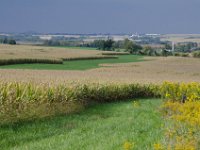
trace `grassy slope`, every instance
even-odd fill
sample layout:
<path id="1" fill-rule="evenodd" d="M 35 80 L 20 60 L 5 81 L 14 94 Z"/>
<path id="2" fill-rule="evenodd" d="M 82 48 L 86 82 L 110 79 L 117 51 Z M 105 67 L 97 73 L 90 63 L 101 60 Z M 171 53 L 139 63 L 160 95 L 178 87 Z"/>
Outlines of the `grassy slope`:
<path id="1" fill-rule="evenodd" d="M 54 149 L 61 150 L 65 149 L 70 150 L 112 150 L 123 149 L 123 144 L 125 141 L 134 142 L 137 150 L 146 149 L 151 149 L 153 144 L 159 142 L 162 137 L 162 131 L 160 127 L 162 123 L 161 117 L 156 108 L 161 104 L 161 100 L 155 100 L 151 99 L 149 100 L 143 100 L 139 101 L 140 105 L 139 107 L 133 107 L 133 102 L 124 102 L 105 104 L 93 106 L 82 112 L 75 114 L 65 116 L 61 116 L 34 122 L 24 123 L 17 125 L 2 127 L 0 127 L 0 149 L 14 149 L 18 150 L 29 149 L 38 149 L 45 150 Z"/>
<path id="2" fill-rule="evenodd" d="M 64 64 L 20 64 L 12 65 L 0 66 L 0 68 L 9 69 L 40 69 L 45 70 L 43 69 L 50 70 L 85 70 L 94 68 L 98 68 L 99 66 L 99 64 L 108 63 L 125 63 L 134 62 L 143 61 L 142 58 L 143 58 L 142 56 L 132 55 L 122 55 L 124 56 L 119 56 L 119 58 L 117 59 L 106 59 L 88 60 L 83 60 L 69 61 L 65 61 Z"/>

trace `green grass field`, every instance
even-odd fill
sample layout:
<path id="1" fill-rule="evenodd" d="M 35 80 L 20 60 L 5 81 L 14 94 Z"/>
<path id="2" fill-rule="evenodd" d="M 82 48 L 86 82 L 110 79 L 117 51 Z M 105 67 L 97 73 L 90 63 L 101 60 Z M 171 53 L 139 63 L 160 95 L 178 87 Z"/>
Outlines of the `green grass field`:
<path id="1" fill-rule="evenodd" d="M 138 105 L 134 106 L 132 101 L 114 103 L 100 104 L 95 105 L 80 112 L 75 114 L 59 116 L 46 119 L 12 125 L 4 126 L 0 127 L 0 149 L 4 150 L 9 149 L 22 150 L 26 149 L 37 150 L 39 149 L 44 150 L 61 150 L 65 149 L 70 150 L 122 150 L 125 142 L 134 143 L 136 149 L 140 150 L 144 149 L 153 150 L 153 144 L 162 140 L 163 134 L 161 127 L 163 121 L 159 112 L 158 109 L 162 101 L 158 99 L 143 99 L 138 101 Z"/>
<path id="2" fill-rule="evenodd" d="M 18 64 L 12 65 L 0 66 L 0 69 L 30 69 L 47 70 L 85 70 L 89 69 L 96 68 L 100 67 L 99 64 L 106 64 L 111 63 L 109 64 L 118 63 L 128 63 L 133 62 L 144 61 L 143 58 L 143 56 L 133 55 L 122 55 L 118 56 L 118 59 L 105 59 L 87 60 L 78 60 L 68 61 L 64 61 L 64 64 Z"/>

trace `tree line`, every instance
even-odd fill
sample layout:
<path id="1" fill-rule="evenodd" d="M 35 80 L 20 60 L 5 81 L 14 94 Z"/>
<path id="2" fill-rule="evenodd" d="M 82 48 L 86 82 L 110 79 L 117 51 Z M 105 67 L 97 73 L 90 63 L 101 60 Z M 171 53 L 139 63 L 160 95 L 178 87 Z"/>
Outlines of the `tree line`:
<path id="1" fill-rule="evenodd" d="M 14 39 L 10 39 L 5 38 L 1 39 L 0 38 L 0 43 L 5 44 L 16 45 L 16 41 Z"/>
<path id="2" fill-rule="evenodd" d="M 49 46 L 62 46 L 83 47 L 96 48 L 97 50 L 108 51 L 113 51 L 122 50 L 130 53 L 131 54 L 136 54 L 154 56 L 166 55 L 168 54 L 164 51 L 161 51 L 153 48 L 149 46 L 142 46 L 139 44 L 131 40 L 127 39 L 122 40 L 118 41 L 115 41 L 111 39 L 106 39 L 108 40 L 95 40 L 92 42 L 85 43 L 80 41 L 66 41 L 52 40 L 48 40 L 44 41 L 44 45 Z"/>
<path id="3" fill-rule="evenodd" d="M 48 40 L 44 41 L 44 45 L 49 46 L 69 46 L 86 47 L 95 48 L 99 50 L 111 51 L 115 51 L 117 49 L 123 49 L 132 54 L 134 54 L 138 53 L 139 50 L 142 50 L 142 46 L 138 44 L 137 44 L 131 40 L 127 39 L 120 41 L 115 41 L 111 39 L 106 39 L 108 40 L 95 40 L 92 42 L 86 43 L 79 41 L 66 41 L 52 40 Z"/>
<path id="4" fill-rule="evenodd" d="M 51 46 L 63 46 L 80 47 L 84 47 L 95 48 L 99 50 L 108 51 L 118 51 L 122 50 L 130 53 L 131 54 L 136 54 L 152 56 L 164 56 L 173 55 L 171 42 L 164 42 L 162 43 L 160 48 L 154 48 L 156 47 L 142 45 L 139 43 L 129 39 L 119 40 L 121 41 L 115 41 L 112 39 L 108 39 L 106 40 L 95 40 L 91 42 L 77 41 L 72 41 L 52 40 L 48 40 L 44 41 L 44 45 Z M 189 52 L 193 49 L 198 47 L 197 43 L 188 42 L 186 43 L 177 43 L 175 46 L 175 52 Z"/>

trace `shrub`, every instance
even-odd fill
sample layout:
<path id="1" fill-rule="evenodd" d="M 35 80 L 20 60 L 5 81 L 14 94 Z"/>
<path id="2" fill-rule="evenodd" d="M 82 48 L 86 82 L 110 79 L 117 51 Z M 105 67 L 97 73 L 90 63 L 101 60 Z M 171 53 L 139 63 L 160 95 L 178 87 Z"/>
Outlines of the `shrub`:
<path id="1" fill-rule="evenodd" d="M 1 40 L 0 39 L 0 43 L 14 45 L 16 45 L 16 41 L 13 39 L 9 39 L 5 38 Z"/>
<path id="2" fill-rule="evenodd" d="M 196 51 L 192 53 L 193 55 L 193 57 L 198 58 L 200 58 L 200 51 Z"/>
<path id="3" fill-rule="evenodd" d="M 184 99 L 187 101 L 198 100 L 200 100 L 200 83 L 195 82 L 189 83 L 176 83 L 168 82 L 164 82 L 161 87 L 161 94 L 164 99 L 175 101 L 180 101 Z"/>
<path id="4" fill-rule="evenodd" d="M 166 149 L 199 149 L 200 147 L 199 143 L 200 141 L 199 135 L 200 133 L 200 127 L 199 129 L 200 123 L 200 100 L 200 83 L 178 83 L 165 82 L 162 86 L 161 90 L 162 94 L 163 97 L 167 99 L 162 107 L 162 111 L 164 116 L 166 120 L 165 129 L 165 139 L 163 143 L 164 144 Z M 185 99 L 183 102 L 183 98 Z"/>
<path id="5" fill-rule="evenodd" d="M 181 53 L 180 52 L 176 52 L 175 51 L 174 56 L 181 56 Z"/>
<path id="6" fill-rule="evenodd" d="M 189 57 L 189 53 L 176 52 L 175 51 L 174 56 L 186 57 Z"/>
<path id="7" fill-rule="evenodd" d="M 165 144 L 166 148 L 171 149 L 199 149 L 200 147 L 199 143 L 200 141 L 200 136 L 199 138 L 200 131 L 200 127 L 199 129 L 200 123 L 200 101 L 198 100 L 194 97 L 195 98 L 190 100 L 192 101 L 187 101 L 184 103 L 169 101 L 165 102 L 163 106 L 162 107 L 163 115 L 164 115 L 166 119 L 165 132 L 165 136 L 166 136 L 164 144 Z"/>
<path id="8" fill-rule="evenodd" d="M 12 45 L 16 45 L 16 41 L 12 39 L 11 38 L 8 42 L 8 44 Z"/>
<path id="9" fill-rule="evenodd" d="M 189 57 L 189 53 L 182 53 L 182 55 L 180 56 L 185 57 Z"/>

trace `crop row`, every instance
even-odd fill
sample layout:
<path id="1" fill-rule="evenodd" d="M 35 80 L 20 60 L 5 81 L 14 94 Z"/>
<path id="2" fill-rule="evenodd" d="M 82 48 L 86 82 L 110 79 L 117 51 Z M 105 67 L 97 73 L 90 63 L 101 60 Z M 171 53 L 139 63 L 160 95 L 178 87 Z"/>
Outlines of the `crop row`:
<path id="1" fill-rule="evenodd" d="M 123 85 L 111 84 L 107 85 L 95 84 L 84 84 L 56 85 L 40 84 L 40 85 L 32 83 L 20 83 L 15 82 L 11 83 L 0 83 L 0 119 L 1 123 L 10 122 L 15 122 L 21 120 L 27 120 L 37 118 L 41 118 L 45 116 L 51 116 L 57 114 L 61 114 L 66 113 L 77 110 L 84 107 L 85 105 L 89 105 L 95 102 L 101 103 L 106 102 L 110 102 L 129 99 L 141 97 L 154 97 L 159 96 L 157 92 L 157 86 L 153 85 L 143 85 L 135 84 Z"/>
<path id="2" fill-rule="evenodd" d="M 59 59 L 39 59 L 29 58 L 31 59 L 27 58 L 22 58 L 18 59 L 0 59 L 0 64 L 1 66 L 5 65 L 20 64 L 29 64 L 38 63 L 53 64 L 63 64 L 63 61 Z"/>
<path id="3" fill-rule="evenodd" d="M 4 82 L 0 82 L 0 119 L 1 123 L 10 122 L 15 122 L 20 120 L 24 120 L 38 118 L 71 112 L 74 111 L 78 111 L 85 106 L 90 105 L 97 102 L 98 103 L 112 102 L 136 98 L 145 98 L 162 97 L 168 100 L 177 101 L 181 102 L 183 98 L 186 101 L 200 100 L 200 83 L 190 83 L 186 84 L 174 83 L 166 82 L 161 85 L 155 85 L 151 84 L 147 85 L 137 84 L 90 84 L 92 83 L 84 84 L 60 84 L 56 85 L 28 83 L 11 82 L 11 83 Z"/>
<path id="4" fill-rule="evenodd" d="M 19 64 L 33 64 L 37 63 L 42 64 L 63 64 L 63 61 L 81 60 L 85 60 L 102 59 L 116 59 L 119 57 L 113 56 L 107 56 L 99 55 L 101 56 L 96 56 L 80 57 L 75 57 L 59 59 L 45 59 L 29 58 L 21 58 L 5 59 L 0 59 L 0 66 L 6 65 Z"/>

